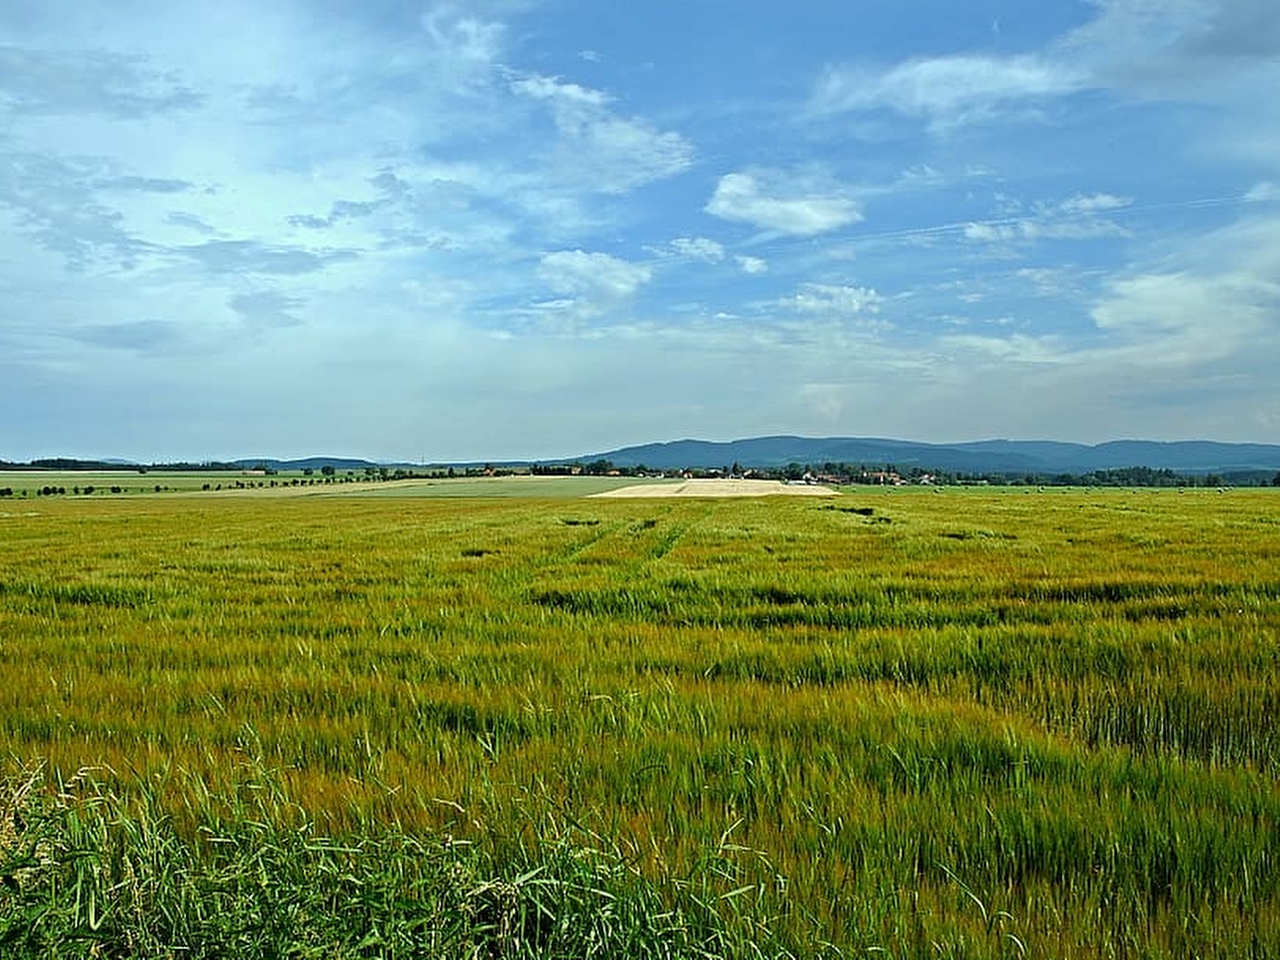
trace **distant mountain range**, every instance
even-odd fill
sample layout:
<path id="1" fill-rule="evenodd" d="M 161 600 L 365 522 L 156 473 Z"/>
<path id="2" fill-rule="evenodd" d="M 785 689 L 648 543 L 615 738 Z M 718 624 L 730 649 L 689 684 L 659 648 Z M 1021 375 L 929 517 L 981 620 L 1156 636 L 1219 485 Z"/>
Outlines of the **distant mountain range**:
<path id="1" fill-rule="evenodd" d="M 950 444 L 938 444 L 878 438 L 772 436 L 719 442 L 690 439 L 626 447 L 595 454 L 535 461 L 543 465 L 608 461 L 618 467 L 645 466 L 656 469 L 711 469 L 739 465 L 745 468 L 781 468 L 793 463 L 820 467 L 827 462 L 879 467 L 892 465 L 901 472 L 913 469 L 982 475 L 1081 475 L 1097 471 L 1142 467 L 1184 474 L 1238 475 L 1280 471 L 1280 445 L 1192 441 L 1170 442 L 1123 440 L 1091 445 L 1050 441 L 991 440 Z M 297 459 L 247 458 L 215 464 L 150 464 L 150 469 L 247 469 L 262 467 L 283 471 L 330 468 L 341 471 L 386 468 L 423 469 L 421 464 L 323 456 Z M 16 464 L 0 460 L 0 469 L 132 469 L 143 466 L 118 460 L 79 460 L 59 458 Z M 528 466 L 530 460 L 494 461 L 493 467 Z M 479 462 L 434 464 L 459 467 L 480 466 Z"/>
<path id="2" fill-rule="evenodd" d="M 1100 470 L 1146 467 L 1185 473 L 1242 473 L 1280 470 L 1280 445 L 1225 443 L 1206 441 L 1167 442 L 1124 440 L 1093 445 L 1048 441 L 993 440 L 950 444 L 936 444 L 876 438 L 813 438 L 777 436 L 721 442 L 686 440 L 627 447 L 580 459 L 585 462 L 604 458 L 619 466 L 714 468 L 738 464 L 745 468 L 781 467 L 791 463 L 819 465 L 826 462 L 870 465 L 894 465 L 899 471 L 912 468 L 981 474 L 1082 474 Z"/>

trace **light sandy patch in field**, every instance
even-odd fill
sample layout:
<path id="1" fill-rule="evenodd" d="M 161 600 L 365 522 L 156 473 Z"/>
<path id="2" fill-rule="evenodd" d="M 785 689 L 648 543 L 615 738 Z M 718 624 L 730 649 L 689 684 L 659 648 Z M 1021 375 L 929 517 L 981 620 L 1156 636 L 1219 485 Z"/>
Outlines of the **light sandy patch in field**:
<path id="1" fill-rule="evenodd" d="M 736 497 L 755 497 L 776 495 L 809 496 L 834 496 L 837 492 L 827 487 L 768 480 L 693 479 L 677 484 L 643 484 L 624 487 L 591 495 L 600 498 L 702 497 L 707 498 Z"/>

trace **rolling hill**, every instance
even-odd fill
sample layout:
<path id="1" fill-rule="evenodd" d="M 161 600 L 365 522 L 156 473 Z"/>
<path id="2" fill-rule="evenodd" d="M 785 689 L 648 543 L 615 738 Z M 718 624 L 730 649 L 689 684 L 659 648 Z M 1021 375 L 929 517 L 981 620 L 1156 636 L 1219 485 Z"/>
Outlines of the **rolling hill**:
<path id="1" fill-rule="evenodd" d="M 604 459 L 620 466 L 715 468 L 737 463 L 748 468 L 781 467 L 790 463 L 819 464 L 829 462 L 878 465 L 973 473 L 1081 474 L 1099 470 L 1147 467 L 1185 473 L 1235 473 L 1280 470 L 1280 445 L 1225 443 L 1206 441 L 1169 442 L 1122 440 L 1093 445 L 1047 441 L 992 440 L 951 444 L 935 444 L 879 438 L 808 438 L 793 436 L 774 436 L 722 442 L 687 440 L 627 447 L 577 459 L 585 461 Z"/>

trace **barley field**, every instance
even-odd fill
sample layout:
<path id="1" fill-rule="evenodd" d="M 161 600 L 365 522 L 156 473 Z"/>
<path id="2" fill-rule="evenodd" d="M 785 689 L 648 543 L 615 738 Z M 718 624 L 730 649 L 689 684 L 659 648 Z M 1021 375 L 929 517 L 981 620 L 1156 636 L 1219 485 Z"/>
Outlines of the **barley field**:
<path id="1" fill-rule="evenodd" d="M 8 785 L 0 800 L 0 956 L 716 956 L 1172 958 L 1280 957 L 1280 493 L 978 489 L 859 491 L 829 499 L 645 500 L 450 497 L 446 495 L 206 496 L 201 493 L 0 501 L 0 743 Z"/>

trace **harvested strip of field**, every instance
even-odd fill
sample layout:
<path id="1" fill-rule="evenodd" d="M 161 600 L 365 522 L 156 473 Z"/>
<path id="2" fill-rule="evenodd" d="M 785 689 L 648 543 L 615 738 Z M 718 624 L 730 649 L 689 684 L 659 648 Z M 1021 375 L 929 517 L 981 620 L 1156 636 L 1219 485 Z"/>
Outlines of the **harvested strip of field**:
<path id="1" fill-rule="evenodd" d="M 628 486 L 591 495 L 602 498 L 658 498 L 677 497 L 700 498 L 751 497 L 780 495 L 803 496 L 834 496 L 837 492 L 827 487 L 803 484 L 789 484 L 774 480 L 744 479 L 740 480 L 718 479 L 691 479 L 678 484 L 643 484 Z"/>

